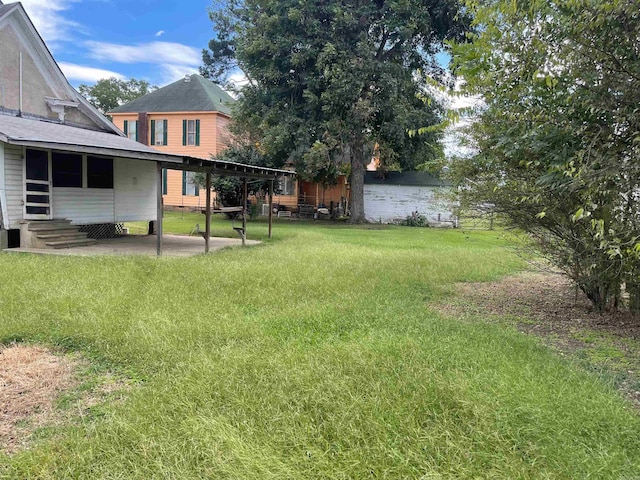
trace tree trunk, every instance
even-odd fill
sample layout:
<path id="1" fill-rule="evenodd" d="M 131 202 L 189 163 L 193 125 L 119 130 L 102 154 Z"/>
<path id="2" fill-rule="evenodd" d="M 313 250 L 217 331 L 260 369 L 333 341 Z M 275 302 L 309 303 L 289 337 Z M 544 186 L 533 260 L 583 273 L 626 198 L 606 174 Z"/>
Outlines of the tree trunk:
<path id="1" fill-rule="evenodd" d="M 635 315 L 640 314 L 640 283 L 631 282 L 627 282 L 627 291 L 629 294 L 629 310 Z"/>
<path id="2" fill-rule="evenodd" d="M 354 224 L 365 223 L 364 200 L 364 179 L 365 173 L 364 142 L 358 141 L 352 143 L 350 147 L 350 156 L 351 170 L 350 185 L 351 189 L 350 194 L 350 214 L 349 223 Z"/>

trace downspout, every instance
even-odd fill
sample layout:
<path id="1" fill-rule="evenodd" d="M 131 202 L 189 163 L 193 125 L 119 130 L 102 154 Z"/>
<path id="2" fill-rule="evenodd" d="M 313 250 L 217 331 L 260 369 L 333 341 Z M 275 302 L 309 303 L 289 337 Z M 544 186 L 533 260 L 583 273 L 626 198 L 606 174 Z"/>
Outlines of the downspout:
<path id="1" fill-rule="evenodd" d="M 8 214 L 6 201 L 5 182 L 5 174 L 4 143 L 0 142 L 0 230 L 5 230 L 8 228 L 9 218 Z"/>
<path id="2" fill-rule="evenodd" d="M 22 52 L 20 52 L 19 57 L 19 112 L 18 116 L 22 116 L 23 104 L 23 57 Z"/>

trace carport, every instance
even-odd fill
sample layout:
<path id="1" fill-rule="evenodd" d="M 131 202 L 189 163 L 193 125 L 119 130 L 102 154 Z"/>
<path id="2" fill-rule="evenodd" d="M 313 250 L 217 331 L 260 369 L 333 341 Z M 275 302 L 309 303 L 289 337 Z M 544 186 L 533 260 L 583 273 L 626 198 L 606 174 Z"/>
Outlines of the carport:
<path id="1" fill-rule="evenodd" d="M 297 173 L 293 171 L 254 166 L 232 162 L 177 155 L 162 155 L 168 159 L 157 161 L 157 218 L 156 223 L 157 245 L 157 255 L 161 257 L 163 249 L 163 200 L 162 193 L 163 169 L 169 169 L 205 173 L 206 204 L 205 211 L 205 231 L 203 235 L 205 242 L 205 253 L 210 252 L 210 233 L 212 209 L 211 202 L 211 191 L 212 175 L 239 177 L 243 183 L 243 195 L 242 204 L 239 209 L 242 220 L 242 226 L 233 228 L 240 234 L 242 245 L 246 245 L 246 236 L 248 201 L 248 183 L 249 179 L 269 181 L 268 200 L 269 204 L 268 219 L 268 237 L 272 238 L 273 218 L 273 206 L 274 180 L 279 177 L 295 177 Z"/>

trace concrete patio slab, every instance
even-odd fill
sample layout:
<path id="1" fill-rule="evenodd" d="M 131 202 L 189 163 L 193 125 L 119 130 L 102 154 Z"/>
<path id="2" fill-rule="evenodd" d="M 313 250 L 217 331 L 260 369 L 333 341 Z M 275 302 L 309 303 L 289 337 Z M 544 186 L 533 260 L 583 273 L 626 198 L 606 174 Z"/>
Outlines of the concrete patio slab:
<path id="1" fill-rule="evenodd" d="M 127 235 L 119 238 L 98 240 L 94 245 L 62 249 L 48 249 L 16 248 L 4 250 L 2 252 L 29 253 L 56 255 L 79 256 L 114 255 L 133 255 L 156 256 L 156 235 Z M 163 256 L 175 256 L 182 257 L 204 254 L 205 243 L 202 237 L 195 237 L 164 234 L 163 239 Z M 231 246 L 241 246 L 241 239 L 210 237 L 210 250 L 212 251 Z M 246 245 L 258 245 L 260 241 L 246 240 Z"/>

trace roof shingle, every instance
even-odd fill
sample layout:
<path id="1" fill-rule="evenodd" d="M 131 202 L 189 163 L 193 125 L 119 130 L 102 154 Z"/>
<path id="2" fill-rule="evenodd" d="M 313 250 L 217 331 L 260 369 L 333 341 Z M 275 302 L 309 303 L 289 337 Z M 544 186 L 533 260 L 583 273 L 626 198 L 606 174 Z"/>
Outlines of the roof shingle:
<path id="1" fill-rule="evenodd" d="M 203 111 L 220 112 L 227 115 L 231 115 L 231 105 L 235 100 L 217 85 L 201 76 L 194 74 L 152 92 L 116 108 L 108 113 L 134 113 L 145 112 L 149 113 Z"/>

